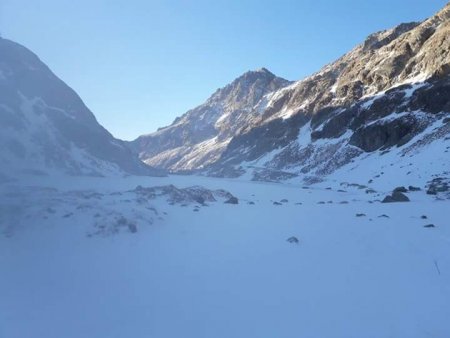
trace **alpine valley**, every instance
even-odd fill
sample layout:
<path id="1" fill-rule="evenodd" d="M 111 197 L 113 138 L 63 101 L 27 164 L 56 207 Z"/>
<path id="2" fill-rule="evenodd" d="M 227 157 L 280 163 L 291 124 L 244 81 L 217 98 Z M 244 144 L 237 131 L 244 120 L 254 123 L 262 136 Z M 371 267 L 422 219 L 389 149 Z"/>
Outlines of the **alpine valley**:
<path id="1" fill-rule="evenodd" d="M 372 35 L 342 57 L 307 78 L 294 82 L 278 77 L 265 68 L 247 72 L 213 94 L 206 102 L 180 116 L 170 125 L 131 141 L 118 140 L 102 127 L 80 97 L 27 48 L 0 37 L 0 338 L 176 338 L 249 338 L 340 337 L 407 338 L 450 337 L 450 223 L 448 215 L 450 189 L 450 3 L 433 16 L 421 22 L 406 23 Z"/>

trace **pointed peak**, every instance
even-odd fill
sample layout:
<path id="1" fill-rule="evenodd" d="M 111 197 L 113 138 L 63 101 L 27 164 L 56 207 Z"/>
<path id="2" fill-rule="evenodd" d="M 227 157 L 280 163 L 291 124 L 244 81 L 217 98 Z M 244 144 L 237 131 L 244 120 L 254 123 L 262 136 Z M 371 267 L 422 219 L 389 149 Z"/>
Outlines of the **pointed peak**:
<path id="1" fill-rule="evenodd" d="M 267 69 L 268 68 L 263 67 L 261 68 L 260 68 L 254 71 L 257 72 L 261 73 L 274 74 Z"/>
<path id="2" fill-rule="evenodd" d="M 276 76 L 266 68 L 264 67 L 254 70 L 250 70 L 246 72 L 239 77 L 238 76 L 237 80 L 241 79 L 254 78 L 254 79 L 261 78 L 275 78 Z"/>
<path id="3" fill-rule="evenodd" d="M 264 67 L 259 68 L 254 70 L 249 70 L 242 74 L 240 77 L 244 77 L 250 75 L 258 75 L 256 76 L 263 75 L 267 75 L 276 76 L 266 68 Z"/>
<path id="4" fill-rule="evenodd" d="M 281 86 L 288 85 L 291 81 L 287 80 L 283 78 L 279 77 L 266 68 L 264 67 L 255 70 L 251 70 L 246 72 L 234 80 L 230 85 L 231 85 L 244 81 L 249 82 L 253 82 L 257 81 L 262 80 L 267 82 L 274 81 L 281 84 Z"/>
<path id="5" fill-rule="evenodd" d="M 275 75 L 270 71 L 266 68 L 265 67 L 261 67 L 261 68 L 254 70 L 249 71 L 243 75 L 248 74 L 253 74 L 267 76 L 267 75 L 275 77 Z"/>
<path id="6" fill-rule="evenodd" d="M 254 70 L 247 71 L 236 78 L 230 83 L 223 87 L 217 89 L 213 94 L 208 100 L 216 100 L 220 96 L 225 95 L 235 88 L 249 88 L 255 84 L 264 87 L 268 86 L 273 87 L 272 91 L 288 85 L 292 82 L 277 76 L 264 67 L 258 69 Z"/>

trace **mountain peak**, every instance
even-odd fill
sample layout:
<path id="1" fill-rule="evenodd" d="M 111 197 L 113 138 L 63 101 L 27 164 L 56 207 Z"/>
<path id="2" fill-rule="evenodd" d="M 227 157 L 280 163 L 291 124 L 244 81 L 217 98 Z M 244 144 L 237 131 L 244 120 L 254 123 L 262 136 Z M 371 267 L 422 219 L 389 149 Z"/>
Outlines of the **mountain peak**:
<path id="1" fill-rule="evenodd" d="M 211 98 L 214 100 L 226 100 L 230 99 L 236 103 L 242 100 L 246 101 L 247 99 L 251 98 L 252 106 L 266 93 L 276 90 L 289 84 L 290 82 L 282 78 L 278 77 L 265 68 L 261 68 L 253 71 L 248 71 L 237 78 L 226 86 L 218 90 Z"/>
<path id="2" fill-rule="evenodd" d="M 264 67 L 260 68 L 254 71 L 260 73 L 264 73 L 273 75 L 274 74 L 267 69 L 268 68 L 266 68 Z"/>
<path id="3" fill-rule="evenodd" d="M 264 67 L 254 70 L 250 70 L 244 73 L 235 79 L 235 81 L 238 81 L 243 79 L 247 79 L 252 78 L 250 79 L 256 80 L 262 78 L 268 78 L 273 79 L 271 78 L 276 78 L 277 76 Z"/>
<path id="4" fill-rule="evenodd" d="M 190 170 L 198 166 L 202 166 L 215 160 L 222 154 L 231 138 L 237 134 L 241 127 L 259 116 L 254 110 L 255 105 L 260 102 L 265 95 L 276 91 L 290 84 L 291 82 L 276 76 L 264 67 L 256 70 L 247 71 L 222 88 L 217 89 L 207 101 L 175 119 L 170 127 L 162 129 L 155 133 L 142 136 L 133 142 L 133 146 L 140 155 L 141 159 L 148 164 L 166 168 Z M 160 156 L 167 151 L 168 156 Z M 191 154 L 199 154 L 198 158 Z"/>

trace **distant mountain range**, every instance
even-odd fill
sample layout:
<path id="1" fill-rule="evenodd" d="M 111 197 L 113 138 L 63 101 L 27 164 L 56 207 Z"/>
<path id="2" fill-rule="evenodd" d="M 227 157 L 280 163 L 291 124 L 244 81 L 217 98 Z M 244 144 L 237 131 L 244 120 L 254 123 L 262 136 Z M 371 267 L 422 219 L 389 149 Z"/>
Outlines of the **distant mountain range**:
<path id="1" fill-rule="evenodd" d="M 291 82 L 276 76 L 264 68 L 246 73 L 215 93 L 204 103 L 179 117 L 170 125 L 130 142 L 117 140 L 101 126 L 76 93 L 57 77 L 31 51 L 16 43 L 0 38 L 0 162 L 0 178 L 23 173 L 46 175 L 57 173 L 76 175 L 162 175 L 165 171 L 227 177 L 245 177 L 250 179 L 275 181 L 298 177 L 310 182 L 318 181 L 339 169 L 395 150 L 399 156 L 410 156 L 431 151 L 429 145 L 436 141 L 448 143 L 450 130 L 450 3 L 426 21 L 402 24 L 392 29 L 372 34 L 360 45 L 311 76 L 296 82 Z"/>
<path id="2" fill-rule="evenodd" d="M 130 144 L 146 164 L 176 172 L 192 171 L 215 176 L 237 177 L 245 175 L 254 179 L 276 180 L 299 176 L 314 180 L 327 175 L 367 154 L 383 153 L 402 146 L 405 151 L 428 151 L 426 145 L 437 139 L 445 139 L 450 131 L 448 119 L 450 108 L 450 3 L 434 16 L 422 22 L 406 23 L 391 29 L 370 35 L 363 43 L 308 78 L 292 83 L 277 77 L 265 69 L 246 73 L 212 95 L 205 103 L 177 118 L 171 125 L 151 134 L 141 136 Z"/>

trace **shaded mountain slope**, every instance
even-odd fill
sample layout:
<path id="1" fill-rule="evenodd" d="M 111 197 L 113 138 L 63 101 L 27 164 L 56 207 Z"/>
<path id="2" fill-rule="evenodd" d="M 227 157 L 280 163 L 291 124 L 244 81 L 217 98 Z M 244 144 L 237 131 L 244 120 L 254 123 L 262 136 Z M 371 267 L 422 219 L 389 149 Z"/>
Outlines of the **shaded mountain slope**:
<path id="1" fill-rule="evenodd" d="M 109 173 L 148 174 L 159 174 L 160 170 L 154 170 L 144 165 L 128 148 L 124 142 L 116 139 L 98 123 L 91 111 L 86 107 L 78 95 L 62 81 L 33 53 L 17 43 L 4 39 L 0 39 L 0 122 L 2 126 L 0 133 L 0 158 L 3 164 L 1 171 L 5 174 L 15 174 L 23 172 L 45 174 L 54 172 L 77 175 L 104 175 Z"/>

